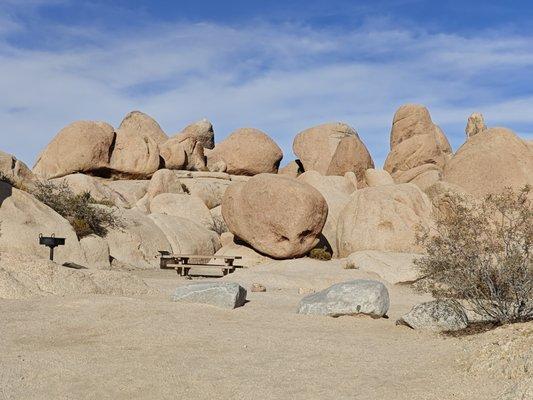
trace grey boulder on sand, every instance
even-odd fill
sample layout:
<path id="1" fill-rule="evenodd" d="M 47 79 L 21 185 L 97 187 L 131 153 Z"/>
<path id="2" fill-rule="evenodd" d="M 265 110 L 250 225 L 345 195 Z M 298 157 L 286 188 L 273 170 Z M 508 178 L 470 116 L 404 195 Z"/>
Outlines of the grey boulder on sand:
<path id="1" fill-rule="evenodd" d="M 246 301 L 247 291 L 243 287 L 236 283 L 230 282 L 199 282 L 178 287 L 173 295 L 172 300 L 176 302 L 186 302 L 208 304 L 223 308 L 233 309 L 242 306 Z"/>
<path id="2" fill-rule="evenodd" d="M 359 279 L 336 284 L 320 292 L 304 297 L 300 302 L 297 313 L 302 314 L 324 315 L 334 317 L 349 315 L 365 314 L 375 318 L 383 317 L 387 313 L 390 303 L 388 289 L 380 282 L 371 280 Z"/>
<path id="3" fill-rule="evenodd" d="M 455 331 L 465 329 L 468 324 L 468 319 L 464 311 L 449 301 L 431 301 L 415 305 L 410 312 L 401 317 L 397 322 L 398 325 L 406 325 L 417 330 L 444 331 Z"/>

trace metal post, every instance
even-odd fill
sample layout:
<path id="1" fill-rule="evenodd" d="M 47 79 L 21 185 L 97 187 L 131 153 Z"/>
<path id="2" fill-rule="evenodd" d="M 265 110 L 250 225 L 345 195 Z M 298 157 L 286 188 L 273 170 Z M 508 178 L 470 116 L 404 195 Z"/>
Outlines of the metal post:
<path id="1" fill-rule="evenodd" d="M 54 255 L 54 247 L 52 246 L 50 246 L 50 260 L 53 261 Z"/>

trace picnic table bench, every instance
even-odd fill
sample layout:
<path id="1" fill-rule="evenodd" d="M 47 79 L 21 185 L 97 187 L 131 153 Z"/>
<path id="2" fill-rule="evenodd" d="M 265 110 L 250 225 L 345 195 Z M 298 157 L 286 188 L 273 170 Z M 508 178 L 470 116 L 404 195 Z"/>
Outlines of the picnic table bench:
<path id="1" fill-rule="evenodd" d="M 243 256 L 211 255 L 173 254 L 167 251 L 159 251 L 160 255 L 160 269 L 175 269 L 180 276 L 188 276 L 191 268 L 221 268 L 223 275 L 234 272 L 235 268 L 243 268 L 242 266 L 234 265 L 234 260 L 241 260 Z M 212 260 L 224 260 L 224 264 L 220 263 L 208 263 Z"/>

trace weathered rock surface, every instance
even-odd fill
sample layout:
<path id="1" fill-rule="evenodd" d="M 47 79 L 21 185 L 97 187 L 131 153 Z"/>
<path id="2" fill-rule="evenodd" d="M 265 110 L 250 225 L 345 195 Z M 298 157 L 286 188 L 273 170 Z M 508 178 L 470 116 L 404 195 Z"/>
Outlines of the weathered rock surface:
<path id="1" fill-rule="evenodd" d="M 484 119 L 482 114 L 477 112 L 473 112 L 468 119 L 467 124 L 465 131 L 467 138 L 469 138 L 487 129 L 487 127 L 485 124 Z"/>
<path id="2" fill-rule="evenodd" d="M 84 254 L 86 262 L 85 265 L 90 268 L 101 269 L 110 269 L 110 253 L 109 246 L 107 242 L 104 238 L 94 235 L 90 235 L 80 239 L 80 245 Z"/>
<path id="3" fill-rule="evenodd" d="M 186 193 L 196 196 L 202 199 L 206 206 L 210 209 L 214 208 L 222 204 L 222 200 L 227 189 L 233 182 L 227 179 L 209 178 L 194 178 L 190 179 L 180 179 Z"/>
<path id="4" fill-rule="evenodd" d="M 108 168 L 111 154 L 112 146 L 115 139 L 115 133 L 113 127 L 103 122 L 85 121 L 77 121 L 67 126 L 61 130 L 40 154 L 33 169 L 34 173 L 46 178 L 55 178 L 78 172 L 91 173 L 97 173 Z"/>
<path id="5" fill-rule="evenodd" d="M 49 248 L 39 245 L 39 233 L 47 236 L 53 233 L 58 237 L 66 238 L 66 244 L 55 249 L 55 260 L 61 263 L 66 262 L 72 262 L 84 265 L 85 259 L 76 235 L 69 222 L 47 206 L 40 202 L 28 193 L 19 190 L 6 183 L 0 182 L 0 251 L 14 253 L 18 253 L 36 256 L 45 259 L 49 258 Z"/>
<path id="6" fill-rule="evenodd" d="M 225 171 L 230 174 L 241 175 L 254 175 L 262 173 L 277 173 L 280 162 L 283 156 L 282 150 L 279 147 L 267 134 L 255 128 L 241 128 L 233 132 L 223 141 L 217 144 L 214 149 L 207 154 L 208 162 L 209 167 L 221 161 L 225 163 L 226 167 Z"/>
<path id="7" fill-rule="evenodd" d="M 202 303 L 228 309 L 233 309 L 245 305 L 247 292 L 243 287 L 236 283 L 228 282 L 199 282 L 178 287 L 171 299 L 176 302 Z"/>
<path id="8" fill-rule="evenodd" d="M 201 225 L 210 230 L 214 230 L 214 222 L 209 209 L 199 197 L 193 195 L 169 193 L 163 193 L 153 198 L 150 203 L 150 210 L 152 213 L 156 213 L 175 216 L 188 219 Z"/>
<path id="9" fill-rule="evenodd" d="M 225 255 L 232 256 L 239 256 L 243 258 L 239 260 L 235 260 L 234 265 L 249 267 L 271 261 L 271 259 L 257 252 L 245 243 L 235 240 L 234 235 L 229 232 L 226 232 L 222 234 L 220 238 L 222 246 L 214 255 L 221 256 Z"/>
<path id="10" fill-rule="evenodd" d="M 336 317 L 347 315 L 365 314 L 375 318 L 380 318 L 387 314 L 390 303 L 388 290 L 381 282 L 370 280 L 360 279 L 336 284 L 324 290 L 305 297 L 300 301 L 297 313 L 302 314 L 322 315 Z"/>
<path id="11" fill-rule="evenodd" d="M 184 147 L 181 142 L 178 138 L 171 138 L 167 140 L 167 141 L 160 145 L 160 154 L 164 161 L 165 168 L 171 170 L 179 170 L 186 169 L 187 163 L 187 155 Z"/>
<path id="12" fill-rule="evenodd" d="M 124 296 L 133 296 L 151 293 L 152 291 L 141 279 L 131 274 L 112 271 L 104 271 L 67 268 L 48 260 L 38 259 L 28 255 L 0 253 L 0 299 L 23 299 L 28 297 L 58 295 L 56 296 L 96 294 Z"/>
<path id="13" fill-rule="evenodd" d="M 81 194 L 87 192 L 97 201 L 108 202 L 119 206 L 124 207 L 129 205 L 127 199 L 117 192 L 102 183 L 102 181 L 94 177 L 80 173 L 76 173 L 59 178 L 53 179 L 50 181 L 58 185 L 65 184 L 74 194 Z"/>
<path id="14" fill-rule="evenodd" d="M 337 235 L 337 243 L 340 257 L 345 257 L 354 252 L 362 250 L 377 250 L 414 253 L 420 252 L 421 248 L 415 244 L 415 237 L 417 225 L 427 229 L 432 223 L 432 204 L 426 195 L 416 186 L 412 184 L 399 184 L 365 188 L 357 190 L 351 197 L 349 202 L 339 215 Z"/>
<path id="15" fill-rule="evenodd" d="M 419 277 L 418 271 L 413 261 L 421 256 L 418 254 L 378 251 L 374 250 L 366 250 L 364 251 L 358 251 L 353 253 L 348 257 L 347 261 L 361 271 L 364 271 L 378 274 L 384 280 L 392 284 L 415 282 Z"/>
<path id="16" fill-rule="evenodd" d="M 461 187 L 468 193 L 478 197 L 482 197 L 488 194 L 501 192 L 505 187 L 520 188 L 528 184 L 533 186 L 533 153 L 524 142 L 511 130 L 504 128 L 489 128 L 469 138 L 458 150 L 446 166 L 443 173 L 443 180 Z"/>
<path id="17" fill-rule="evenodd" d="M 169 251 L 173 250 L 165 234 L 154 222 L 153 220 L 138 210 L 132 209 L 120 209 L 117 215 L 123 223 L 124 227 L 119 229 L 110 229 L 106 237 L 106 240 L 109 246 L 111 257 L 131 267 L 140 268 L 155 268 L 159 267 L 158 252 L 160 250 Z"/>
<path id="18" fill-rule="evenodd" d="M 153 213 L 148 216 L 161 231 L 162 231 L 170 245 L 172 252 L 180 254 L 207 255 L 213 255 L 221 246 L 218 235 L 214 232 L 207 229 L 203 226 L 189 219 L 168 215 Z"/>
<path id="19" fill-rule="evenodd" d="M 150 181 L 146 180 L 110 180 L 98 179 L 99 183 L 109 188 L 118 194 L 121 198 L 125 200 L 128 206 L 132 207 L 141 199 L 145 196 L 150 185 Z"/>
<path id="20" fill-rule="evenodd" d="M 292 161 L 285 166 L 279 169 L 278 174 L 283 175 L 284 175 L 295 178 L 299 176 L 300 174 L 304 172 L 303 170 L 303 166 L 302 166 L 297 162 L 299 161 Z"/>
<path id="21" fill-rule="evenodd" d="M 337 243 L 337 228 L 338 218 L 341 212 L 348 202 L 352 193 L 357 189 L 350 180 L 340 176 L 323 176 L 316 171 L 307 171 L 299 176 L 297 179 L 312 186 L 320 192 L 326 201 L 328 208 L 328 215 L 323 230 L 322 228 L 323 241 L 320 245 L 325 246 L 329 249 L 334 257 L 338 254 Z"/>
<path id="22" fill-rule="evenodd" d="M 464 311 L 456 306 L 452 303 L 447 301 L 431 301 L 416 305 L 406 314 L 397 321 L 397 324 L 403 324 L 417 330 L 444 331 L 456 331 L 466 328 L 468 324 L 468 319 Z"/>
<path id="23" fill-rule="evenodd" d="M 204 119 L 198 121 L 189 125 L 182 130 L 181 135 L 194 138 L 198 142 L 206 149 L 212 149 L 215 147 L 214 132 L 211 122 L 204 118 Z"/>
<path id="24" fill-rule="evenodd" d="M 222 214 L 230 231 L 260 252 L 275 258 L 290 258 L 300 256 L 305 254 L 317 245 L 321 231 L 326 221 L 328 211 L 327 204 L 323 196 L 318 191 L 308 184 L 283 176 L 267 174 L 260 174 L 246 182 L 233 184 L 227 190 L 224 196 L 222 206 Z"/>
<path id="25" fill-rule="evenodd" d="M 413 104 L 408 104 L 400 107 L 394 115 L 390 141 L 391 150 L 385 162 L 384 169 L 389 172 L 397 183 L 404 183 L 411 182 L 416 176 L 430 168 L 441 171 L 451 154 L 451 148 L 446 137 L 440 128 L 432 122 L 429 112 L 424 106 Z"/>
<path id="26" fill-rule="evenodd" d="M 364 178 L 364 171 L 369 168 L 374 168 L 374 163 L 366 147 L 354 129 L 346 124 L 340 123 L 329 123 L 313 127 L 299 133 L 296 137 L 293 144 L 293 150 L 303 165 L 305 171 L 315 170 L 323 175 L 343 175 L 350 170 L 356 174 L 358 181 L 362 182 Z"/>
<path id="27" fill-rule="evenodd" d="M 387 171 L 380 169 L 367 169 L 364 174 L 364 178 L 367 186 L 372 187 L 395 184 L 391 175 Z"/>
<path id="28" fill-rule="evenodd" d="M 146 193 L 136 204 L 137 207 L 144 212 L 149 212 L 150 204 L 151 200 L 160 194 L 165 193 L 173 193 L 180 194 L 185 193 L 182 185 L 176 174 L 172 171 L 167 169 L 162 169 L 155 172 L 150 181 L 147 187 Z"/>
<path id="29" fill-rule="evenodd" d="M 165 142 L 168 138 L 157 122 L 153 118 L 146 114 L 139 111 L 132 111 L 125 116 L 119 127 L 119 131 L 133 133 L 144 138 L 150 138 L 158 144 Z"/>
<path id="30" fill-rule="evenodd" d="M 27 191 L 33 189 L 36 179 L 37 179 L 33 172 L 26 166 L 27 165 L 15 157 L 7 153 L 0 151 L 0 174 L 10 182 L 18 189 Z"/>

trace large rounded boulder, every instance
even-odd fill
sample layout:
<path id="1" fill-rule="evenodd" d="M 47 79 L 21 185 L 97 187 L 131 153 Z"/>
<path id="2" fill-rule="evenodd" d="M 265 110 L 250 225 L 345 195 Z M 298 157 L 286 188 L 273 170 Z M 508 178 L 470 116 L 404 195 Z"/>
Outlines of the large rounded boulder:
<path id="1" fill-rule="evenodd" d="M 260 174 L 245 182 L 239 182 L 228 187 L 224 196 L 222 204 L 222 215 L 230 231 L 258 251 L 275 258 L 291 258 L 304 255 L 318 244 L 320 235 L 328 214 L 328 206 L 323 196 L 318 191 L 308 184 L 286 177 L 268 174 Z"/>
<path id="2" fill-rule="evenodd" d="M 390 152 L 385 162 L 384 169 L 389 172 L 397 183 L 405 183 L 409 182 L 418 183 L 417 178 L 421 175 L 425 175 L 424 179 L 419 179 L 425 186 L 429 176 L 435 181 L 439 180 L 441 171 L 451 154 L 451 147 L 446 137 L 440 128 L 434 124 L 426 107 L 415 104 L 407 104 L 400 107 L 394 115 L 390 139 Z"/>
<path id="3" fill-rule="evenodd" d="M 469 137 L 467 141 L 462 145 L 445 167 L 443 175 L 443 180 L 461 187 L 468 193 L 478 197 L 482 197 L 488 194 L 501 192 L 505 187 L 521 188 L 527 184 L 533 185 L 533 152 L 514 132 L 505 128 L 489 128 Z"/>
<path id="4" fill-rule="evenodd" d="M 63 176 L 78 172 L 89 173 L 93 173 L 109 167 L 110 153 L 115 137 L 115 133 L 112 126 L 104 122 L 86 121 L 77 121 L 63 128 L 40 154 L 33 169 L 34 173 L 49 179 Z"/>
<path id="5" fill-rule="evenodd" d="M 168 138 L 154 119 L 136 110 L 125 117 L 117 131 L 115 143 L 110 162 L 110 166 L 113 176 L 131 179 L 145 179 L 151 176 L 161 165 L 159 145 L 162 145 Z"/>
<path id="6" fill-rule="evenodd" d="M 225 164 L 225 172 L 236 175 L 254 175 L 262 173 L 277 173 L 280 162 L 283 156 L 282 150 L 279 147 L 267 134 L 255 128 L 241 128 L 233 132 L 223 141 L 215 146 L 215 148 L 207 154 L 208 168 L 215 171 L 215 167 L 221 163 Z"/>
<path id="7" fill-rule="evenodd" d="M 307 129 L 297 135 L 294 140 L 293 147 L 293 151 L 300 160 L 303 165 L 305 171 L 313 170 L 318 172 L 323 175 L 339 175 L 343 176 L 346 172 L 353 172 L 356 174 L 358 181 L 363 181 L 365 169 L 374 167 L 373 161 L 366 147 L 359 137 L 356 131 L 348 125 L 343 123 L 327 123 Z"/>
<path id="8" fill-rule="evenodd" d="M 428 197 L 414 184 L 400 184 L 369 187 L 355 191 L 338 217 L 337 238 L 339 257 L 346 257 L 354 252 L 362 250 L 376 250 L 417 253 L 422 250 L 416 243 L 416 235 L 417 227 L 428 228 L 432 225 L 432 205 Z"/>

